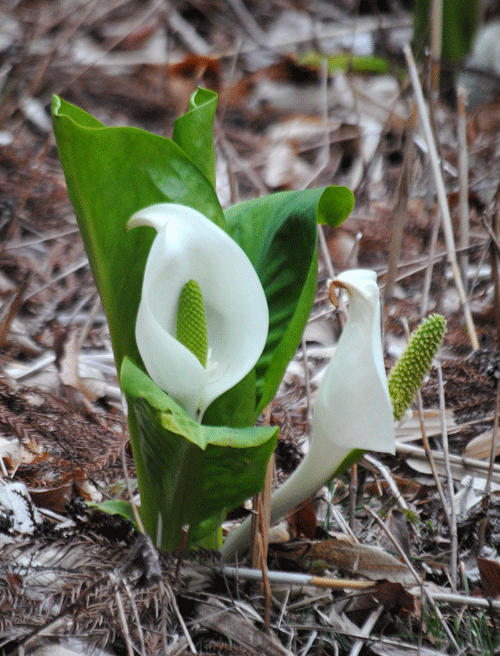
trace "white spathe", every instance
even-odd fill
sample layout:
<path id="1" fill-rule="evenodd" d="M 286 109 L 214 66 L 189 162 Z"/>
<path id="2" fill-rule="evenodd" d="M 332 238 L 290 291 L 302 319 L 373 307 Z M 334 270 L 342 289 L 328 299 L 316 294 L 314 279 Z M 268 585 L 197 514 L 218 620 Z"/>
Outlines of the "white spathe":
<path id="1" fill-rule="evenodd" d="M 264 348 L 269 328 L 269 313 L 264 291 L 254 268 L 244 251 L 229 235 L 198 211 L 178 204 L 163 203 L 146 207 L 133 215 L 127 225 L 128 229 L 144 226 L 154 227 L 157 232 L 146 263 L 141 299 L 136 324 L 136 342 L 148 374 L 157 385 L 166 392 L 193 418 L 199 422 L 210 403 L 241 380 L 255 365 Z M 195 355 L 176 339 L 178 303 L 182 289 L 190 279 L 197 281 L 201 289 L 206 310 L 209 354 L 207 368 L 203 367 Z"/>
<path id="2" fill-rule="evenodd" d="M 312 436 L 310 447 L 302 462 L 282 486 L 271 497 L 271 523 L 275 523 L 309 497 L 315 494 L 335 473 L 341 464 L 353 449 L 370 450 L 395 453 L 395 435 L 393 413 L 384 365 L 381 336 L 379 292 L 374 272 L 366 270 L 350 270 L 341 274 L 332 284 L 346 290 L 349 296 L 349 316 L 340 339 L 319 386 L 314 406 Z M 230 534 L 222 549 L 223 560 L 227 562 L 247 549 L 250 532 L 250 524 L 247 520 Z"/>

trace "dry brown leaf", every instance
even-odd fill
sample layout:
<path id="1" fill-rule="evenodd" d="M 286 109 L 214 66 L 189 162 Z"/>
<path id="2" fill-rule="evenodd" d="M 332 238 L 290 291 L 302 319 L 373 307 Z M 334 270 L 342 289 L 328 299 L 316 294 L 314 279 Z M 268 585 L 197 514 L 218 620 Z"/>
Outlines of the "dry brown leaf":
<path id="1" fill-rule="evenodd" d="M 477 560 L 484 596 L 494 598 L 500 596 L 500 562 L 486 558 L 478 557 Z"/>
<path id="2" fill-rule="evenodd" d="M 416 597 L 405 590 L 403 586 L 399 583 L 393 583 L 389 581 L 382 581 L 376 585 L 375 590 L 369 591 L 376 599 L 380 603 L 387 609 L 396 608 L 400 613 L 417 615 L 419 611 L 419 603 Z"/>
<path id="3" fill-rule="evenodd" d="M 240 645 L 255 650 L 254 653 L 264 656 L 292 656 L 291 652 L 284 647 L 272 636 L 258 630 L 252 621 L 244 614 L 242 609 L 226 608 L 223 603 L 213 597 L 209 603 L 202 603 L 198 605 L 198 622 L 202 625 L 225 636 Z"/>
<path id="4" fill-rule="evenodd" d="M 360 544 L 352 544 L 347 541 L 336 539 L 332 539 L 313 544 L 307 554 L 308 559 L 322 560 L 352 574 L 358 574 L 373 580 L 379 580 L 386 579 L 391 582 L 406 585 L 415 583 L 415 579 L 406 565 L 397 560 L 394 556 L 377 547 Z"/>
<path id="5" fill-rule="evenodd" d="M 0 460 L 5 461 L 2 470 L 5 465 L 12 470 L 16 470 L 22 459 L 22 452 L 20 440 L 17 438 L 8 438 L 0 435 Z"/>
<path id="6" fill-rule="evenodd" d="M 464 450 L 464 456 L 468 458 L 480 459 L 481 460 L 490 458 L 493 439 L 493 430 L 488 430 L 472 439 L 467 445 Z M 500 455 L 500 441 L 497 442 L 495 456 L 496 457 Z"/>
<path id="7" fill-rule="evenodd" d="M 295 537 L 304 537 L 313 540 L 316 535 L 316 531 L 318 524 L 313 504 L 311 498 L 309 498 L 302 507 L 293 512 L 288 518 L 288 522 L 291 535 Z"/>

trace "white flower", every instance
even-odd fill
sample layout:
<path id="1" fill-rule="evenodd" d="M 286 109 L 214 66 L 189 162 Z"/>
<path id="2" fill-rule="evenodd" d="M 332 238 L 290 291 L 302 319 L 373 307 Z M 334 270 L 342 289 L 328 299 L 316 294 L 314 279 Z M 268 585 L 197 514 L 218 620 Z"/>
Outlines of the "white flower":
<path id="1" fill-rule="evenodd" d="M 275 523 L 309 497 L 315 494 L 335 473 L 341 464 L 353 449 L 371 450 L 395 453 L 395 438 L 393 413 L 384 366 L 381 336 L 379 292 L 375 272 L 364 270 L 349 270 L 340 275 L 331 285 L 345 289 L 349 295 L 349 317 L 337 346 L 320 384 L 314 405 L 312 438 L 309 450 L 298 467 L 282 486 L 271 497 L 271 523 Z M 229 536 L 222 549 L 223 560 L 231 560 L 238 551 L 243 552 L 248 544 L 250 524 L 245 522 Z"/>
<path id="2" fill-rule="evenodd" d="M 267 337 L 269 325 L 268 307 L 263 289 L 255 270 L 245 253 L 231 237 L 198 211 L 182 205 L 163 203 L 148 207 L 134 214 L 128 222 L 128 229 L 146 225 L 155 228 L 158 233 L 152 245 L 145 268 L 142 293 L 136 324 L 136 342 L 148 374 L 158 386 L 166 392 L 193 418 L 200 422 L 204 412 L 211 402 L 242 379 L 255 365 L 263 350 Z M 205 307 L 209 347 L 207 367 L 203 366 L 195 355 L 176 338 L 179 298 L 184 287 L 192 279 L 200 285 Z"/>

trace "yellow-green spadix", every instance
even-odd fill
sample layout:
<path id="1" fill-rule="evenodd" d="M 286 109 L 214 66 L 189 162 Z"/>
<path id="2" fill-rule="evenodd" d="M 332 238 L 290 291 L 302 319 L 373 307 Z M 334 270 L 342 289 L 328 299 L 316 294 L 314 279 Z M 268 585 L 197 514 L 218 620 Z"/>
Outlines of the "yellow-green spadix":
<path id="1" fill-rule="evenodd" d="M 337 277 L 330 286 L 346 289 L 349 296 L 349 316 L 340 339 L 319 386 L 315 402 L 313 415 L 312 438 L 309 449 L 300 465 L 280 488 L 271 497 L 271 523 L 275 522 L 290 512 L 307 498 L 315 494 L 325 483 L 329 481 L 353 449 L 370 450 L 395 453 L 395 438 L 393 413 L 384 366 L 381 336 L 379 292 L 374 272 L 366 270 L 348 270 Z M 246 521 L 231 533 L 222 548 L 223 560 L 229 561 L 247 548 L 250 532 L 250 523 Z"/>
<path id="2" fill-rule="evenodd" d="M 145 268 L 141 298 L 136 323 L 136 342 L 148 374 L 157 385 L 166 392 L 193 418 L 200 422 L 204 412 L 211 402 L 242 379 L 255 365 L 263 350 L 267 337 L 269 326 L 268 306 L 262 286 L 254 268 L 244 251 L 229 235 L 198 211 L 178 204 L 163 203 L 150 206 L 134 214 L 128 222 L 128 229 L 144 226 L 154 227 L 158 233 L 153 242 Z M 206 332 L 208 360 L 203 367 L 203 357 L 193 353 L 178 336 L 179 301 L 193 280 L 200 291 L 205 310 L 206 326 L 199 326 L 201 333 Z"/>

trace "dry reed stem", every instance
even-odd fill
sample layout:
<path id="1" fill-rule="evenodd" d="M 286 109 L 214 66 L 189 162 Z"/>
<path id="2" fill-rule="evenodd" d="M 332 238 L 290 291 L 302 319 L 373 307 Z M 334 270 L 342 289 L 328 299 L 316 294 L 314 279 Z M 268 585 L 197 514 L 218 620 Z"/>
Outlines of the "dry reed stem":
<path id="1" fill-rule="evenodd" d="M 396 280 L 405 224 L 410 190 L 412 169 L 414 153 L 414 134 L 416 123 L 416 112 L 413 111 L 407 123 L 406 141 L 403 164 L 396 192 L 396 198 L 393 209 L 394 221 L 391 238 L 389 252 L 388 268 L 386 276 L 386 280 L 383 298 L 383 308 L 384 324 L 387 322 L 389 310 L 389 301 L 391 300 Z"/>
<path id="2" fill-rule="evenodd" d="M 451 540 L 450 567 L 451 585 L 454 592 L 457 588 L 458 541 L 456 517 L 456 508 L 454 492 L 454 487 L 449 457 L 448 435 L 446 426 L 445 405 L 444 388 L 441 364 L 438 361 L 435 366 L 437 373 L 439 397 L 439 403 L 444 464 L 446 473 L 450 508 L 448 515 Z"/>
<path id="3" fill-rule="evenodd" d="M 425 428 L 424 420 L 422 399 L 420 390 L 417 395 L 417 404 L 422 440 L 426 457 L 429 463 L 431 470 L 438 492 L 443 510 L 445 514 L 448 525 L 451 526 L 451 521 L 449 515 L 446 499 L 438 474 L 435 463 L 433 451 L 431 450 L 427 435 Z"/>
<path id="4" fill-rule="evenodd" d="M 500 378 L 497 384 L 495 413 L 494 417 L 493 434 L 487 476 L 484 493 L 481 506 L 483 516 L 480 523 L 478 545 L 478 554 L 480 554 L 485 543 L 486 531 L 491 498 L 491 485 L 498 441 L 500 405 Z"/>
<path id="5" fill-rule="evenodd" d="M 429 159 L 434 179 L 439 207 L 441 212 L 442 223 L 449 261 L 462 308 L 473 350 L 479 349 L 479 344 L 471 313 L 462 283 L 457 261 L 455 244 L 450 213 L 437 150 L 417 70 L 415 62 L 409 45 L 404 45 L 404 50 L 419 112 L 420 120 L 428 148 Z"/>
<path id="6" fill-rule="evenodd" d="M 431 42 L 430 46 L 431 64 L 431 78 L 430 83 L 432 96 L 437 96 L 439 92 L 440 74 L 440 66 L 442 42 L 443 7 L 443 0 L 432 0 L 431 14 L 430 18 L 431 28 Z"/>
<path id="7" fill-rule="evenodd" d="M 440 221 L 439 220 L 439 209 L 438 212 L 434 218 L 434 222 L 432 228 L 429 252 L 425 269 L 425 273 L 422 296 L 421 311 L 422 316 L 426 315 L 428 311 L 429 298 L 430 294 L 430 290 L 434 265 L 440 262 L 442 260 L 436 256 L 437 242 L 438 238 Z"/>
<path id="8" fill-rule="evenodd" d="M 363 580 L 342 579 L 330 577 L 324 577 L 313 575 L 278 571 L 268 571 L 269 580 L 271 584 L 282 584 L 302 586 L 310 585 L 321 588 L 362 590 L 373 587 L 377 584 L 373 581 Z M 226 576 L 237 579 L 248 580 L 263 581 L 261 569 L 256 569 L 231 566 L 223 566 L 221 572 Z"/>
<path id="9" fill-rule="evenodd" d="M 388 467 L 387 467 L 371 455 L 365 454 L 363 458 L 374 467 L 378 470 L 388 485 L 392 493 L 397 500 L 400 507 L 403 511 L 408 511 L 409 509 L 407 504 L 403 496 L 399 490 L 394 480 Z"/>
<path id="10" fill-rule="evenodd" d="M 460 265 L 462 273 L 462 279 L 465 291 L 468 292 L 468 251 L 470 238 L 468 189 L 469 185 L 468 162 L 468 153 L 466 127 L 466 113 L 467 91 L 463 86 L 458 86 L 457 91 L 457 111 L 458 117 L 457 126 L 458 148 L 459 190 L 460 224 L 460 236 L 459 245 L 462 252 L 460 256 Z"/>

